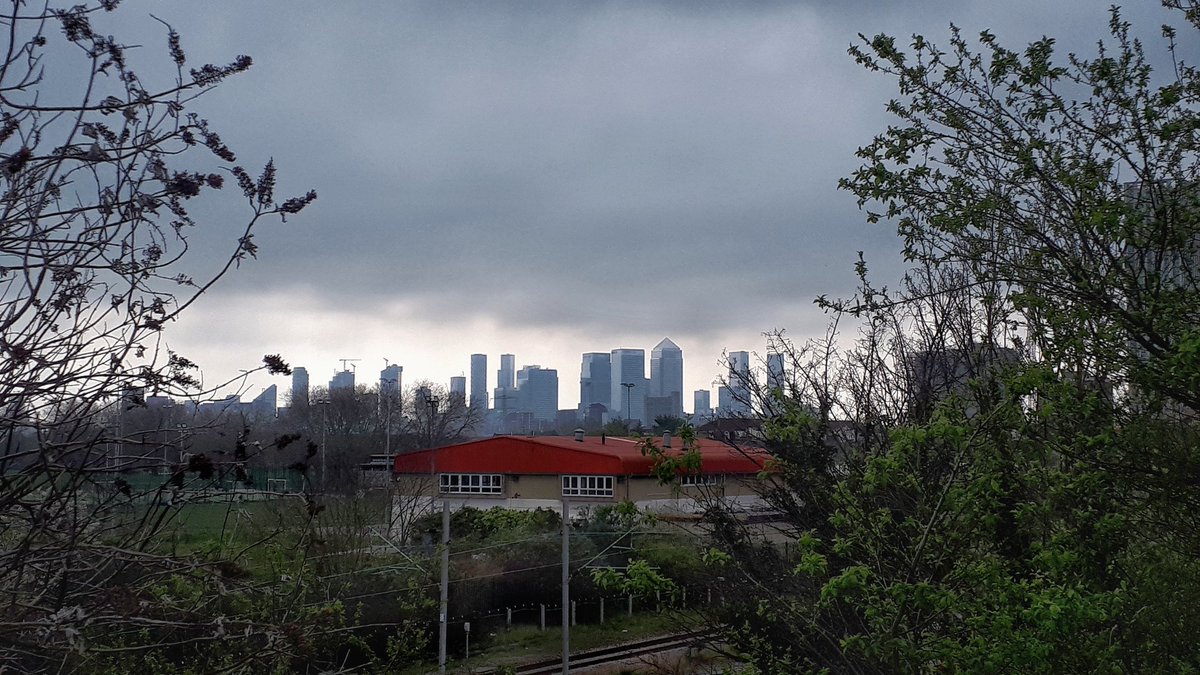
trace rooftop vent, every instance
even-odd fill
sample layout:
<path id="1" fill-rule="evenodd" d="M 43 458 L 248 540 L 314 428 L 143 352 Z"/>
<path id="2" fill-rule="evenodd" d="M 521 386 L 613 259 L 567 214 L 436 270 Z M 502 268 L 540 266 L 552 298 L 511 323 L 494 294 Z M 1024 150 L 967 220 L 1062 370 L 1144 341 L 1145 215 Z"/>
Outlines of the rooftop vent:
<path id="1" fill-rule="evenodd" d="M 583 442 L 585 433 L 584 429 L 580 428 L 576 428 L 574 431 L 574 440 L 581 443 Z"/>
<path id="2" fill-rule="evenodd" d="M 670 431 L 665 431 L 663 435 L 662 446 L 664 448 L 671 448 L 671 443 L 672 439 Z"/>

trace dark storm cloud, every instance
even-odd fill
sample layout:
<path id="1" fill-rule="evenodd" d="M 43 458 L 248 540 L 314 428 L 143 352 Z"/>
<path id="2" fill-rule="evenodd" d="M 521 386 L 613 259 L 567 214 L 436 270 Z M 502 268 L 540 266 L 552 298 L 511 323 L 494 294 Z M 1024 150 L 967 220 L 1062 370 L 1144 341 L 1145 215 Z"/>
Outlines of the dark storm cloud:
<path id="1" fill-rule="evenodd" d="M 154 9 L 159 14 L 172 14 L 194 56 L 219 61 L 243 50 L 255 55 L 256 67 L 200 102 L 243 157 L 278 159 L 284 189 L 317 188 L 322 197 L 312 209 L 285 226 L 263 229 L 261 261 L 236 275 L 220 292 L 234 295 L 302 288 L 338 308 L 371 308 L 401 296 L 424 314 L 452 321 L 483 315 L 529 324 L 593 326 L 612 332 L 649 329 L 667 313 L 687 331 L 705 331 L 715 319 L 755 332 L 784 323 L 819 294 L 850 292 L 855 251 L 864 249 L 885 274 L 898 270 L 893 232 L 864 224 L 851 196 L 836 190 L 836 181 L 857 166 L 852 151 L 889 123 L 882 110 L 893 84 L 856 66 L 845 52 L 857 32 L 925 33 L 942 41 L 952 19 L 969 35 L 987 26 L 1013 47 L 1046 33 L 1058 35 L 1065 49 L 1086 51 L 1102 33 L 1108 17 L 1097 3 L 823 2 L 474 2 L 461 3 L 210 3 Z M 1152 29 L 1164 18 L 1156 8 L 1140 6 L 1129 17 Z"/>

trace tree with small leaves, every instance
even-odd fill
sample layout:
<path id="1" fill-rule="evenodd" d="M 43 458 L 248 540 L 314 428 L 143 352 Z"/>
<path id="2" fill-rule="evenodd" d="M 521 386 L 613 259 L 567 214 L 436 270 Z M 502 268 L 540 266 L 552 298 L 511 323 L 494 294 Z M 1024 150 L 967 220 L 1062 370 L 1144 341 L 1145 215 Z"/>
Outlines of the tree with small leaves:
<path id="1" fill-rule="evenodd" d="M 285 667 L 319 624 L 297 631 L 280 626 L 303 617 L 259 612 L 276 600 L 275 591 L 246 586 L 236 558 L 179 557 L 162 535 L 188 494 L 184 484 L 243 478 L 251 449 L 242 433 L 228 439 L 228 458 L 198 454 L 179 464 L 164 459 L 163 445 L 186 433 L 181 427 L 136 429 L 130 422 L 156 400 L 203 397 L 194 362 L 168 348 L 163 330 L 230 271 L 256 255 L 255 232 L 269 220 L 297 214 L 316 199 L 316 192 L 277 200 L 275 165 L 269 160 L 255 179 L 208 121 L 194 110 L 198 97 L 251 67 L 251 58 L 241 54 L 228 63 L 190 67 L 179 33 L 163 23 L 164 60 L 175 74 L 161 83 L 142 78 L 133 64 L 147 55 L 106 32 L 119 0 L 103 0 L 64 7 L 13 0 L 0 13 L 0 28 L 6 36 L 0 59 L 0 670 L 27 672 L 102 671 L 121 662 L 249 671 Z M 223 192 L 231 175 L 245 209 L 245 220 L 224 257 L 207 266 L 188 252 L 194 238 L 205 236 L 205 224 L 192 216 L 194 204 Z M 161 590 L 171 579 L 203 592 L 193 598 Z M 261 368 L 274 373 L 288 372 L 285 361 L 269 355 Z M 127 472 L 141 467 L 155 469 L 150 487 Z"/>

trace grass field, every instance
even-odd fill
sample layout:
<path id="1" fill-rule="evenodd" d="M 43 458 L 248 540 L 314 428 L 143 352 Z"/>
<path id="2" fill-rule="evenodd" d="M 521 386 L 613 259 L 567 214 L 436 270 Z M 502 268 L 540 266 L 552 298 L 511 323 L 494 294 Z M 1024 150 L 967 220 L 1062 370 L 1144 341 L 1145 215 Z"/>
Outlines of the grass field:
<path id="1" fill-rule="evenodd" d="M 280 505 L 274 502 L 256 501 L 250 502 L 204 503 L 187 504 L 171 511 L 164 521 L 163 536 L 173 543 L 179 553 L 187 553 L 199 548 L 217 545 L 232 547 L 248 544 L 255 540 L 255 534 L 278 520 Z M 144 507 L 150 510 L 157 507 Z"/>

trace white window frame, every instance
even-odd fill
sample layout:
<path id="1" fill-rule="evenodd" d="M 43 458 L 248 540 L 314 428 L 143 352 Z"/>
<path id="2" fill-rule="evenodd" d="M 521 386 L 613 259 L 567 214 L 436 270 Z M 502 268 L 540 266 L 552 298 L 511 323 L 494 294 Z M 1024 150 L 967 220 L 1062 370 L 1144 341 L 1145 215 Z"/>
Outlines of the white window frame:
<path id="1" fill-rule="evenodd" d="M 615 476 L 593 475 L 561 475 L 562 497 L 614 497 Z"/>
<path id="2" fill-rule="evenodd" d="M 490 495 L 503 494 L 503 475 L 486 473 L 441 473 L 439 477 L 439 492 L 443 494 L 486 494 Z"/>
<path id="3" fill-rule="evenodd" d="M 679 479 L 681 487 L 718 487 L 724 483 L 724 475 L 720 474 L 704 474 L 686 473 L 680 475 Z"/>

